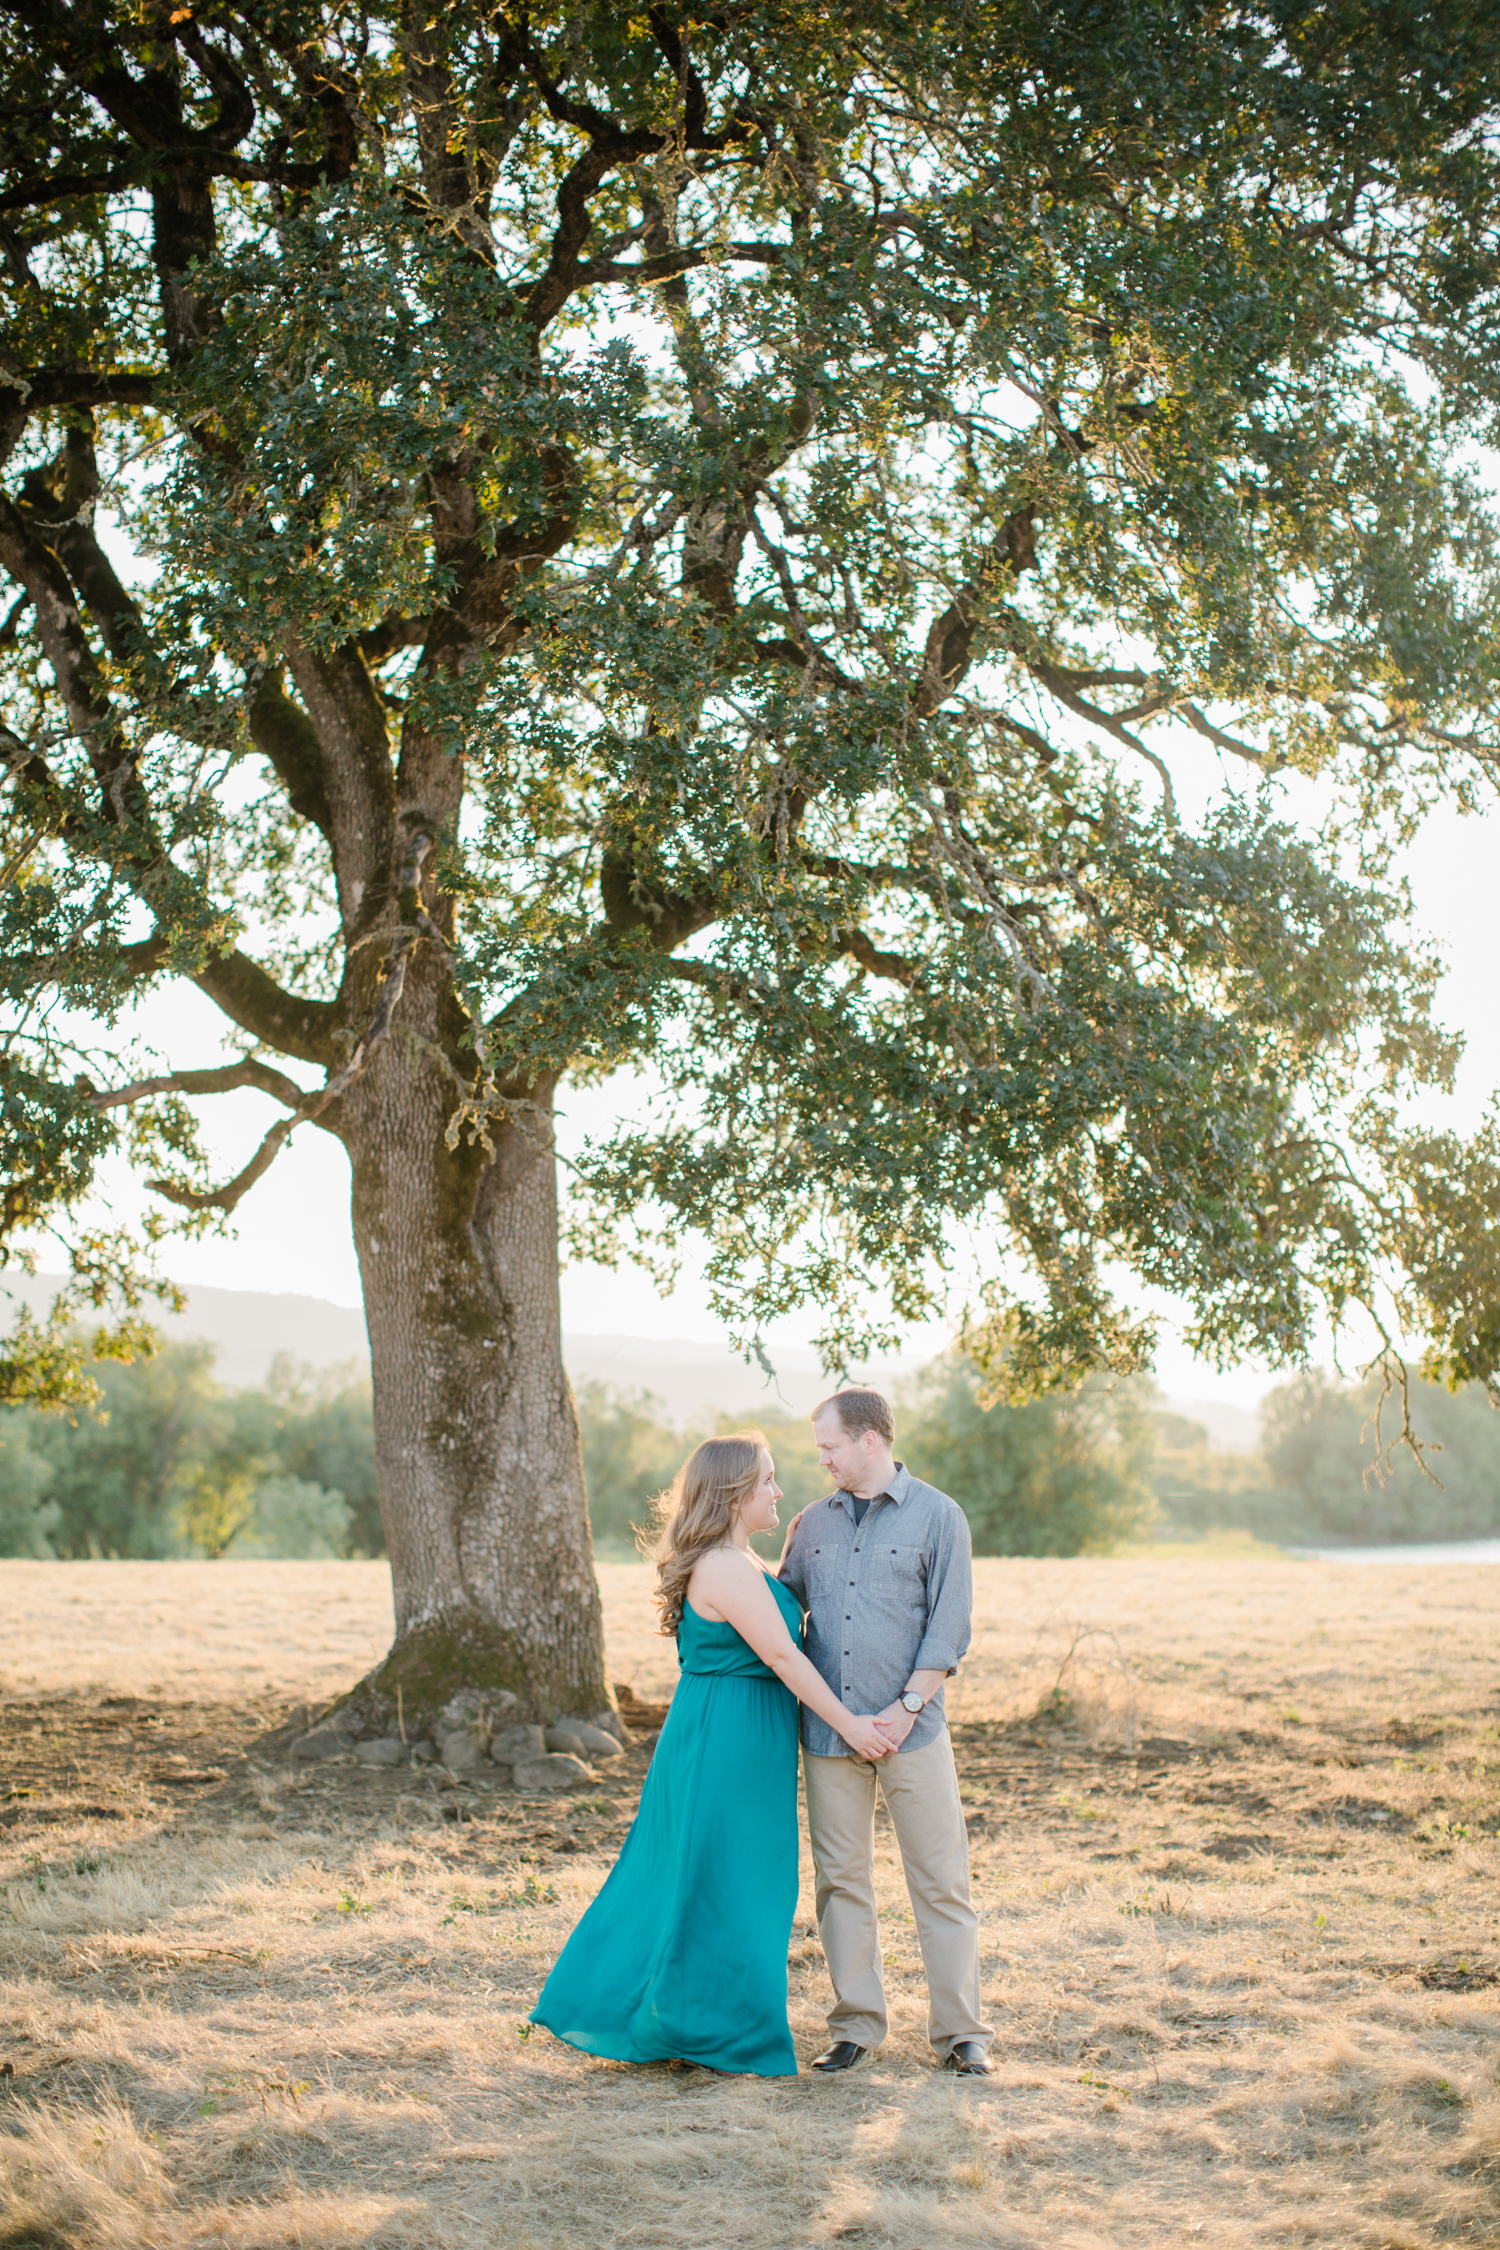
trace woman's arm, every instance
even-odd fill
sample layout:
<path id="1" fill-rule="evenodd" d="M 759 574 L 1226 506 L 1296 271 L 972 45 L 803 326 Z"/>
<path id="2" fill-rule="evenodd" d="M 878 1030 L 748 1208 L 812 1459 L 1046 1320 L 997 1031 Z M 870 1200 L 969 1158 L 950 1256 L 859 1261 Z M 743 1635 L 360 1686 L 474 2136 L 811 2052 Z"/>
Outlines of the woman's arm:
<path id="1" fill-rule="evenodd" d="M 850 1714 L 794 1641 L 759 1566 L 732 1553 L 720 1552 L 703 1557 L 694 1568 L 687 1593 L 696 1612 L 707 1619 L 728 1622 L 796 1697 L 830 1725 L 857 1755 L 873 1761 L 892 1753 L 894 1745 L 869 1716 Z"/>

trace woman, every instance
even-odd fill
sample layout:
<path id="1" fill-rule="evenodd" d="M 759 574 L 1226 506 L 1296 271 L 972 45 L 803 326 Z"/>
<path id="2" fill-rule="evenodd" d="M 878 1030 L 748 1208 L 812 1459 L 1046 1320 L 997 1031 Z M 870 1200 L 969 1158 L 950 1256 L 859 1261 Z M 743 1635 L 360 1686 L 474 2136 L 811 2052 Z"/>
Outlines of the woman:
<path id="1" fill-rule="evenodd" d="M 613 1871 L 573 1932 L 530 2017 L 585 2053 L 639 2063 L 681 2058 L 723 2072 L 781 2076 L 797 2070 L 787 2019 L 786 1951 L 798 1895 L 797 1752 L 799 1697 L 833 1726 L 856 1754 L 877 1759 L 892 1748 L 871 1718 L 848 1713 L 800 1650 L 803 1619 L 797 1603 L 752 1552 L 749 1538 L 778 1524 L 775 1466 L 759 1432 L 710 1439 L 696 1449 L 662 1501 L 656 1601 L 663 1633 L 677 1636 L 681 1676 L 644 1785 L 639 1810 Z"/>

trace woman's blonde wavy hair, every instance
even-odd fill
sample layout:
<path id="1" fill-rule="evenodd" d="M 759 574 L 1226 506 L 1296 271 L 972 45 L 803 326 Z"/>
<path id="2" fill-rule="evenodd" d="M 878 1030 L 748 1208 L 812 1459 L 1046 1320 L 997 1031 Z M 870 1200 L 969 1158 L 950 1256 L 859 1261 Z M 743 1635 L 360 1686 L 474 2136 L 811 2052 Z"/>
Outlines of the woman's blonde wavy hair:
<path id="1" fill-rule="evenodd" d="M 643 1528 L 642 1547 L 656 1559 L 658 1584 L 654 1597 L 662 1635 L 675 1636 L 680 1626 L 689 1578 L 699 1558 L 727 1541 L 736 1513 L 752 1495 L 761 1477 L 761 1454 L 769 1449 L 761 1432 L 750 1430 L 707 1439 L 694 1450 L 671 1485 L 655 1502 L 652 1525 Z"/>

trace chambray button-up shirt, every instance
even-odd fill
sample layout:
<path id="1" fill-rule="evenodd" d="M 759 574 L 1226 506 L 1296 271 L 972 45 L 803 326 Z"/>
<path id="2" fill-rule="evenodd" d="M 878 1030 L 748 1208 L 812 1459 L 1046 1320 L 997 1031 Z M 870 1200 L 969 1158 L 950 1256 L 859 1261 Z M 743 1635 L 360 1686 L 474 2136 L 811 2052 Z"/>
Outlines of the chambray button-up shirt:
<path id="1" fill-rule="evenodd" d="M 805 1509 L 792 1528 L 778 1576 L 809 1612 L 806 1654 L 847 1710 L 874 1715 L 898 1700 L 916 1670 L 955 1673 L 970 1641 L 972 1596 L 971 1546 L 968 1522 L 954 1500 L 898 1464 L 888 1489 L 872 1499 L 861 1524 L 855 1524 L 851 1495 L 838 1491 Z M 803 1744 L 813 1756 L 853 1755 L 830 1725 L 803 1706 Z M 937 1738 L 946 1724 L 941 1687 L 917 1718 L 902 1748 L 919 1749 Z"/>

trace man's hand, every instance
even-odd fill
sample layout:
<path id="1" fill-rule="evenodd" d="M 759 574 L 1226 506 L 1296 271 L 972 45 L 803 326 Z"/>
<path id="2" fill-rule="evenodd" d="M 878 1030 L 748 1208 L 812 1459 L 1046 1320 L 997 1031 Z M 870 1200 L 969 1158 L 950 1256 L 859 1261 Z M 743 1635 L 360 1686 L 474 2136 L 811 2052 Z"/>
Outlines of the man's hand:
<path id="1" fill-rule="evenodd" d="M 910 1713 L 899 1699 L 875 1716 L 875 1723 L 890 1739 L 894 1748 L 899 1748 L 911 1732 L 918 1715 Z M 923 1669 L 914 1673 L 908 1682 L 906 1692 L 920 1694 L 928 1705 L 944 1685 L 947 1675 L 943 1671 Z"/>
<path id="2" fill-rule="evenodd" d="M 875 1724 L 891 1740 L 893 1747 L 898 1749 L 910 1733 L 915 1723 L 915 1716 L 898 1700 L 879 1713 L 875 1715 Z"/>
<path id="3" fill-rule="evenodd" d="M 875 1718 L 868 1715 L 850 1714 L 836 1728 L 855 1757 L 876 1765 L 894 1752 L 894 1747 Z"/>

